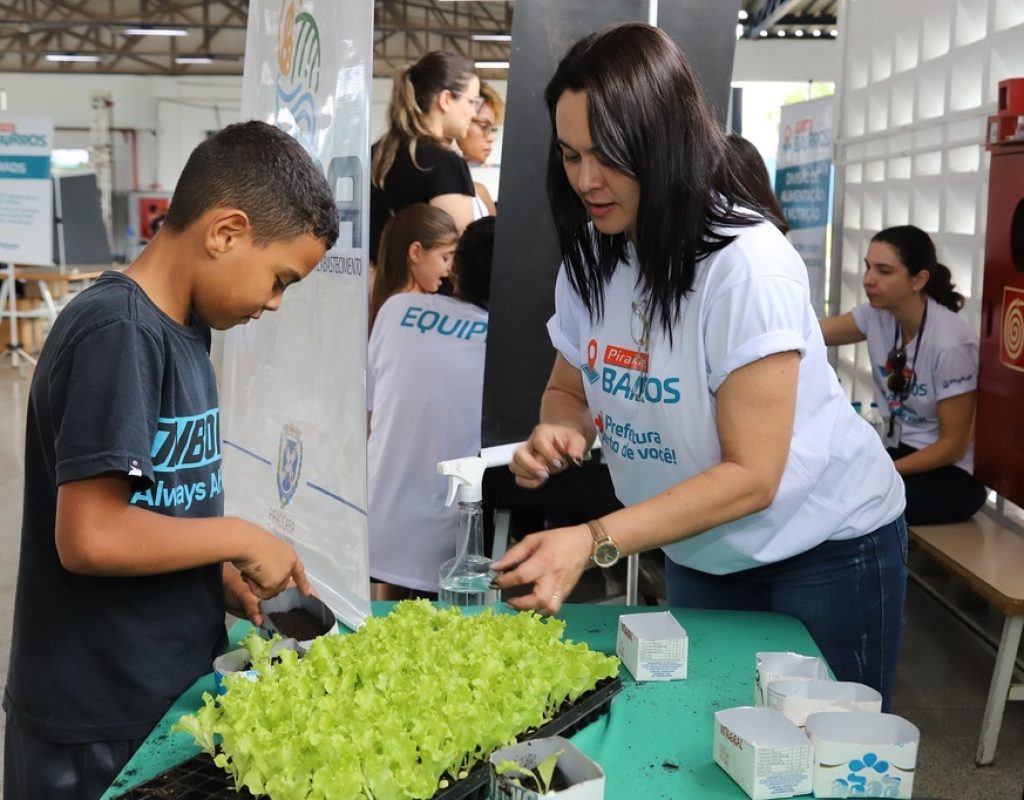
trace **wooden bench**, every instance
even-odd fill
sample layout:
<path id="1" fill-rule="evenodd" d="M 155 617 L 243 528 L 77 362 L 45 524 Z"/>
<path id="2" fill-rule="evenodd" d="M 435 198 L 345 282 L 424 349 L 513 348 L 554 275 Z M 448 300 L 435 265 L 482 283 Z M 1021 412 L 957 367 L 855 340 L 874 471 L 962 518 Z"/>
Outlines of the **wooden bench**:
<path id="1" fill-rule="evenodd" d="M 916 542 L 922 552 L 960 579 L 1006 616 L 997 653 L 975 761 L 979 765 L 987 765 L 993 762 L 1006 701 L 1024 701 L 1024 683 L 1012 684 L 1012 679 L 1024 623 L 1024 537 L 1002 526 L 993 518 L 979 512 L 973 519 L 961 523 L 913 527 L 909 529 L 911 541 Z"/>

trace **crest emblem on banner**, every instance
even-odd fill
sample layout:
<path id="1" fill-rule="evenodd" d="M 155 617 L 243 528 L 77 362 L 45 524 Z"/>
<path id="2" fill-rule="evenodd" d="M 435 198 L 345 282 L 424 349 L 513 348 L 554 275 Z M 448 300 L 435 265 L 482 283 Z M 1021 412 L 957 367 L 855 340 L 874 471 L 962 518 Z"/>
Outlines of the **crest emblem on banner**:
<path id="1" fill-rule="evenodd" d="M 277 470 L 277 486 L 282 509 L 290 502 L 299 484 L 302 461 L 302 448 L 301 433 L 298 427 L 289 423 L 284 426 L 281 434 Z"/>

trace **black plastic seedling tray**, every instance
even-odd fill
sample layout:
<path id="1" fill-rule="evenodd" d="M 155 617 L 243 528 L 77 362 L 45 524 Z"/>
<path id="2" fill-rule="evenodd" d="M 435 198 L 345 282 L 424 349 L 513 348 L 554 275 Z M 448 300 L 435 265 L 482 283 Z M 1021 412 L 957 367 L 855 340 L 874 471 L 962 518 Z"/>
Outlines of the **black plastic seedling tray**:
<path id="1" fill-rule="evenodd" d="M 125 800 L 254 800 L 254 796 L 246 790 L 236 791 L 227 773 L 215 765 L 208 754 L 202 753 L 171 768 L 143 784 L 115 797 Z M 603 681 L 594 689 L 583 695 L 573 704 L 563 708 L 552 721 L 519 737 L 520 741 L 557 735 L 569 736 L 585 727 L 605 713 L 613 698 L 623 687 L 620 677 Z M 476 764 L 467 777 L 436 793 L 431 800 L 487 800 L 489 787 L 489 772 L 487 762 Z"/>

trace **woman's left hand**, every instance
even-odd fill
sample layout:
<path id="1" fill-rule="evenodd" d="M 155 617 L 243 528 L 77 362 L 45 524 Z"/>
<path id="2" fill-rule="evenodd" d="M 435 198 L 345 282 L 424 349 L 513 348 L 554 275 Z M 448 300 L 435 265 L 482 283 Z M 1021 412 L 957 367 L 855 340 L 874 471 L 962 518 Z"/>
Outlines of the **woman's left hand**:
<path id="1" fill-rule="evenodd" d="M 225 604 L 226 610 L 237 617 L 247 619 L 255 626 L 261 627 L 263 623 L 263 617 L 259 607 L 260 598 L 254 593 L 239 571 L 232 564 L 223 564 L 223 580 Z"/>
<path id="2" fill-rule="evenodd" d="M 508 604 L 519 610 L 535 610 L 544 615 L 554 615 L 578 582 L 592 555 L 593 538 L 586 524 L 530 534 L 512 548 L 494 565 L 494 569 L 503 573 L 494 581 L 497 588 L 504 589 L 527 584 L 533 584 L 533 591 L 529 594 L 508 599 Z"/>

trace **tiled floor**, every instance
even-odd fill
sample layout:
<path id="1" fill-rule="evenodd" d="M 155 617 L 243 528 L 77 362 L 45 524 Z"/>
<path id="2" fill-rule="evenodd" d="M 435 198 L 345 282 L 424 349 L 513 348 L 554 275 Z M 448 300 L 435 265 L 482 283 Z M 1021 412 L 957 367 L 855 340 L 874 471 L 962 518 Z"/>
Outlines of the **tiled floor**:
<path id="1" fill-rule="evenodd" d="M 992 655 L 977 644 L 975 637 L 913 584 L 908 592 L 905 633 L 897 682 L 894 710 L 920 727 L 922 738 L 915 782 L 915 797 L 951 800 L 1020 800 L 1024 795 L 1024 703 L 1009 703 L 1003 723 L 995 766 L 976 769 L 973 758 L 993 660 Z M 20 527 L 23 478 L 24 415 L 31 369 L 23 369 L 21 376 L 6 357 L 0 361 L 0 514 L 0 636 L 0 686 L 6 681 Z M 990 626 L 999 621 L 988 619 Z"/>

